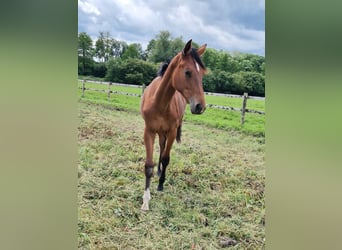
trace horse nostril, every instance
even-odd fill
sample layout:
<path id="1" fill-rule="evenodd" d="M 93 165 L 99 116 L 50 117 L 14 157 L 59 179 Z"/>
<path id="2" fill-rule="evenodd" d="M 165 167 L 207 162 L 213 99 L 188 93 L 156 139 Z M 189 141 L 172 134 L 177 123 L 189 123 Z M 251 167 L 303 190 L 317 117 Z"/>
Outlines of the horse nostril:
<path id="1" fill-rule="evenodd" d="M 200 104 L 198 104 L 195 106 L 195 110 L 197 114 L 200 113 L 201 113 L 202 109 L 202 105 Z"/>

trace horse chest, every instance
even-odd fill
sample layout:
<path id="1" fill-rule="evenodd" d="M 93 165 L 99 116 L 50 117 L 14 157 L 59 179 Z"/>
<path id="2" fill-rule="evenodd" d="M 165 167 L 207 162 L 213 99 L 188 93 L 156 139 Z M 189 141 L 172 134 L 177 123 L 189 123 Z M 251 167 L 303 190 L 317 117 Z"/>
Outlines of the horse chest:
<path id="1" fill-rule="evenodd" d="M 179 124 L 177 117 L 170 115 L 159 115 L 161 116 L 156 116 L 151 124 L 152 128 L 157 132 L 158 131 L 169 131 L 169 130 L 177 128 L 177 127 Z"/>

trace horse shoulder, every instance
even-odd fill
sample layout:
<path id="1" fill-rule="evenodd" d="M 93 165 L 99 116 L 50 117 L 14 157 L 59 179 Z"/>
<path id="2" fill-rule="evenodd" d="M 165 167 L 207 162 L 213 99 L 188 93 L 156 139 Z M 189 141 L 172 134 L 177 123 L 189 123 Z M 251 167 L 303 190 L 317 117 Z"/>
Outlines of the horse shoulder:
<path id="1" fill-rule="evenodd" d="M 185 113 L 186 105 L 187 103 L 185 98 L 177 91 L 175 95 L 175 97 L 177 104 L 179 112 L 183 117 L 184 111 Z"/>
<path id="2" fill-rule="evenodd" d="M 146 87 L 142 97 L 141 106 L 141 113 L 144 113 L 151 109 L 154 101 L 154 95 L 156 91 L 157 85 L 158 87 L 158 82 L 160 77 L 157 77 Z"/>

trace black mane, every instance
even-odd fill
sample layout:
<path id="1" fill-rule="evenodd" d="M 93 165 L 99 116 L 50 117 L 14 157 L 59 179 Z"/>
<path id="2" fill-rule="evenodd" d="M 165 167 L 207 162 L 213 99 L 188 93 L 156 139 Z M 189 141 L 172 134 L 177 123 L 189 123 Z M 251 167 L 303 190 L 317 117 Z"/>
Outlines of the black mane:
<path id="1" fill-rule="evenodd" d="M 158 76 L 162 77 L 164 74 L 170 62 L 170 60 L 167 60 L 167 62 L 163 63 L 160 67 L 157 73 L 157 77 Z"/>
<path id="2" fill-rule="evenodd" d="M 190 54 L 195 61 L 204 69 L 205 69 L 205 67 L 200 57 L 197 52 L 197 49 L 193 48 L 192 48 L 190 52 Z M 160 67 L 157 73 L 157 77 L 158 76 L 162 77 L 166 71 L 169 64 L 171 60 L 167 60 L 167 62 L 163 63 Z"/>
<path id="3" fill-rule="evenodd" d="M 190 52 L 190 54 L 197 63 L 204 69 L 205 69 L 205 67 L 200 57 L 197 52 L 197 49 L 193 48 L 192 48 Z"/>

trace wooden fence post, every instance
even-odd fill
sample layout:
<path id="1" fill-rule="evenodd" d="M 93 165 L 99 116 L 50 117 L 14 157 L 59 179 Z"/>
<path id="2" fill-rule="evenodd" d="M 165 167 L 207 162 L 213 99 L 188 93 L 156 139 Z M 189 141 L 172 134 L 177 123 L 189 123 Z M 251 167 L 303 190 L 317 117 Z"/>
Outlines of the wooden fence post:
<path id="1" fill-rule="evenodd" d="M 112 82 L 109 82 L 108 93 L 108 101 L 110 101 L 111 88 Z"/>
<path id="2" fill-rule="evenodd" d="M 142 86 L 142 94 L 143 94 L 146 87 L 146 85 L 144 83 Z"/>
<path id="3" fill-rule="evenodd" d="M 84 78 L 82 85 L 82 97 L 84 97 L 85 87 L 85 81 L 86 81 Z"/>
<path id="4" fill-rule="evenodd" d="M 242 111 L 241 118 L 241 125 L 245 124 L 244 123 L 245 118 L 246 104 L 247 106 L 248 93 L 244 93 L 243 98 L 243 103 L 241 113 Z"/>

